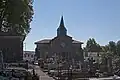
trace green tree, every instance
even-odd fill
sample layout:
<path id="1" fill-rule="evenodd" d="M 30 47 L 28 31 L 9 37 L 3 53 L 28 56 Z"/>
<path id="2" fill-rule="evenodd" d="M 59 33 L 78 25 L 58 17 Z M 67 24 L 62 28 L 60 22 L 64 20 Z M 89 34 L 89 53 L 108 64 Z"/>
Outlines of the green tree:
<path id="1" fill-rule="evenodd" d="M 108 45 L 102 46 L 101 47 L 103 52 L 112 53 L 114 56 L 116 54 L 116 50 L 117 46 L 116 48 L 116 43 L 112 41 L 110 41 Z"/>
<path id="2" fill-rule="evenodd" d="M 109 47 L 109 51 L 115 55 L 116 53 L 116 43 L 112 41 L 110 41 L 108 45 Z"/>
<path id="3" fill-rule="evenodd" d="M 27 35 L 30 31 L 31 27 L 30 29 L 30 22 L 32 21 L 33 11 L 33 5 L 32 7 L 33 0 L 0 0 L 0 32 L 7 32 L 12 34 Z"/>
<path id="4" fill-rule="evenodd" d="M 114 69 L 115 68 L 119 66 L 120 66 L 119 62 L 120 60 L 120 56 L 119 58 L 118 54 L 120 50 L 119 51 L 120 47 L 120 41 L 117 42 L 117 45 L 115 42 L 111 41 L 110 41 L 108 45 L 102 47 L 102 49 L 105 53 L 101 55 L 101 59 L 103 60 L 101 60 L 104 64 L 105 60 L 104 61 L 105 57 L 107 58 L 111 58 L 112 59 L 112 63 Z"/>
<path id="5" fill-rule="evenodd" d="M 120 56 L 120 40 L 119 40 L 116 45 L 116 50 L 118 55 Z"/>
<path id="6" fill-rule="evenodd" d="M 95 40 L 94 38 L 90 38 L 87 42 L 86 49 L 88 52 L 100 52 L 102 50 L 100 46 Z"/>
<path id="7" fill-rule="evenodd" d="M 109 50 L 109 46 L 107 45 L 103 46 L 101 46 L 103 52 L 108 52 Z"/>
<path id="8" fill-rule="evenodd" d="M 116 47 L 116 54 L 111 53 L 112 55 L 112 61 L 113 69 L 120 67 L 120 61 L 119 48 L 120 50 L 119 46 L 119 42 L 117 42 Z"/>

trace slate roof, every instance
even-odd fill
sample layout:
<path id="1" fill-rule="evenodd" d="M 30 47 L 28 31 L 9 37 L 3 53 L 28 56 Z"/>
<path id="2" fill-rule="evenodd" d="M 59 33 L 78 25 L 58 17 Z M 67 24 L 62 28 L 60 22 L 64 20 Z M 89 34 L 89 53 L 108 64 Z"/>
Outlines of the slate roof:
<path id="1" fill-rule="evenodd" d="M 52 40 L 50 39 L 45 39 L 35 42 L 35 44 L 44 43 L 48 43 Z"/>
<path id="2" fill-rule="evenodd" d="M 76 41 L 78 40 L 73 40 L 72 44 L 73 43 L 82 43 L 84 42 Z"/>
<path id="3" fill-rule="evenodd" d="M 48 43 L 52 40 L 50 39 L 45 39 L 35 42 L 35 44 L 44 43 Z M 72 43 L 79 43 L 84 44 L 82 42 L 75 40 L 74 39 Z"/>

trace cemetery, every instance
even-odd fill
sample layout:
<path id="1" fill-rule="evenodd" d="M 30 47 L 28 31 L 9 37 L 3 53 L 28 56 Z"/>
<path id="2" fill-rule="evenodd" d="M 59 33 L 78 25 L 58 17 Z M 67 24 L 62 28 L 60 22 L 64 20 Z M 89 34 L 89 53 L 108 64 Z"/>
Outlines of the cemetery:
<path id="1" fill-rule="evenodd" d="M 0 56 L 0 80 L 39 80 L 39 79 L 35 73 L 34 71 L 34 67 L 29 64 L 29 63 L 26 62 L 22 63 L 24 62 L 20 63 L 21 62 L 17 63 L 7 63 L 3 62 L 3 55 L 1 54 L 3 54 L 1 51 Z"/>
<path id="2" fill-rule="evenodd" d="M 35 51 L 35 55 L 38 61 L 38 65 L 39 65 L 41 70 L 45 73 L 52 77 L 56 80 L 74 80 L 82 78 L 100 78 L 111 77 L 111 78 L 117 75 L 116 79 L 117 78 L 119 78 L 119 73 L 118 69 L 115 70 L 116 67 L 112 64 L 114 63 L 112 57 L 117 56 L 112 54 L 113 52 L 109 50 L 108 50 L 105 52 L 106 47 L 98 45 L 94 38 L 90 38 L 87 42 L 86 46 L 83 50 L 82 48 L 82 44 L 83 44 L 81 41 L 73 40 L 72 37 L 67 34 L 67 30 L 64 23 L 63 17 L 62 15 L 60 22 L 60 24 L 57 30 L 57 36 L 52 39 L 45 39 L 35 42 L 36 47 Z M 86 56 L 87 54 L 87 58 Z M 117 59 L 119 59 L 118 57 Z M 118 61 L 117 62 L 118 64 Z"/>
<path id="3" fill-rule="evenodd" d="M 60 25 L 57 30 L 57 36 L 50 40 L 42 40 L 34 43 L 37 45 L 35 51 L 35 55 L 32 59 L 32 61 L 23 60 L 23 46 L 24 36 L 15 35 L 11 35 L 7 33 L 1 33 L 0 36 L 0 41 L 1 39 L 0 46 L 0 71 L 0 78 L 10 79 L 14 78 L 20 80 L 37 80 L 39 76 L 36 74 L 36 70 L 34 70 L 36 66 L 39 66 L 38 70 L 39 69 L 40 70 L 50 77 L 51 77 L 56 80 L 76 80 L 85 79 L 87 80 L 93 78 L 100 78 L 98 79 L 105 78 L 109 78 L 109 80 L 112 78 L 119 78 L 120 80 L 120 71 L 118 61 L 119 63 L 119 57 L 117 57 L 117 55 L 110 54 L 113 52 L 103 52 L 105 51 L 101 50 L 101 46 L 98 46 L 96 42 L 95 44 L 94 38 L 89 40 L 93 40 L 94 44 L 87 44 L 86 49 L 82 49 L 82 45 L 83 43 L 79 41 L 73 40 L 72 37 L 68 36 L 64 24 L 63 17 L 62 15 Z M 86 57 L 86 55 L 84 54 L 88 53 L 92 54 L 92 52 L 96 55 L 90 55 Z M 10 43 L 13 42 L 14 42 L 14 44 Z M 90 48 L 89 45 L 92 45 Z M 39 73 L 38 73 L 39 75 L 41 74 Z"/>
<path id="4" fill-rule="evenodd" d="M 40 6 L 35 6 L 40 4 L 38 2 L 34 3 L 35 7 L 33 8 L 33 2 L 38 0 L 1 0 L 0 3 L 0 80 L 120 80 L 120 48 L 119 31 L 119 21 L 120 17 L 116 13 L 120 14 L 117 9 L 119 9 L 119 2 L 113 2 L 109 1 L 101 2 L 97 1 L 91 2 L 84 2 L 84 0 L 77 0 L 73 2 L 65 0 L 63 3 L 62 0 L 58 1 L 50 1 L 43 2 L 46 0 L 41 0 Z M 54 32 L 55 27 L 52 27 L 54 22 L 55 25 L 57 23 L 53 20 L 63 11 L 68 21 L 65 25 L 63 14 L 60 19 L 60 23 L 56 30 L 56 36 L 50 38 Z M 31 23 L 33 19 L 34 9 L 40 8 L 41 11 L 36 11 L 34 12 L 38 12 L 35 16 L 35 22 Z M 27 41 L 27 37 L 31 30 L 31 24 L 36 27 L 32 28 L 33 32 L 28 41 Z M 108 42 L 107 44 L 100 44 L 93 38 L 99 38 L 99 43 L 104 43 L 109 40 L 113 40 Z M 26 50 L 26 41 L 29 44 L 28 48 L 33 51 Z M 67 29 L 66 25 L 68 26 L 70 32 L 69 34 Z M 32 49 L 31 43 L 36 46 Z M 48 38 L 46 38 L 46 35 L 51 36 Z M 72 36 L 71 33 L 77 35 Z M 55 11 L 61 11 L 59 12 L 53 12 Z M 41 13 L 39 18 L 39 12 Z M 47 31 L 43 30 L 47 28 Z M 89 37 L 86 43 L 85 41 Z M 119 40 L 115 42 L 114 40 Z M 52 11 L 52 13 L 48 11 Z M 62 2 L 62 6 L 61 3 Z"/>
<path id="5" fill-rule="evenodd" d="M 49 62 L 45 61 L 45 62 L 42 60 L 40 60 L 39 63 L 39 65 L 42 71 L 47 74 L 51 77 L 52 77 L 56 80 L 79 80 L 87 78 L 85 79 L 88 80 L 86 79 L 93 80 L 90 78 L 96 78 L 103 79 L 105 78 L 107 80 L 112 80 L 114 76 L 115 75 L 119 75 L 118 76 L 116 76 L 116 80 L 119 80 L 120 79 L 119 74 L 119 71 L 115 72 L 114 72 L 109 69 L 113 69 L 110 67 L 112 66 L 108 67 L 108 64 L 101 64 L 101 65 L 99 64 L 100 67 L 98 69 L 98 65 L 94 64 L 93 62 L 89 62 L 88 67 L 84 68 L 81 68 L 77 66 L 79 65 L 72 65 L 68 67 L 68 66 L 67 64 L 65 68 L 65 64 L 61 62 L 59 63 L 54 64 L 54 66 L 52 66 L 54 62 L 54 61 Z M 90 61 L 92 61 L 91 59 Z M 72 67 L 74 66 L 74 68 Z"/>

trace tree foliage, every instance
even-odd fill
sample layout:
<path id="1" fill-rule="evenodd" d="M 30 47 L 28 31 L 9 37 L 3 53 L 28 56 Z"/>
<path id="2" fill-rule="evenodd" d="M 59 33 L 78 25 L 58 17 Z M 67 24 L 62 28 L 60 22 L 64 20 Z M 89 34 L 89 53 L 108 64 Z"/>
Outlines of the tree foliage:
<path id="1" fill-rule="evenodd" d="M 114 54 L 116 54 L 116 43 L 112 41 L 110 41 L 108 45 L 109 47 L 109 51 Z"/>
<path id="2" fill-rule="evenodd" d="M 119 67 L 120 67 L 120 62 L 119 64 L 120 60 L 120 39 L 116 44 L 114 41 L 110 41 L 107 45 L 103 46 L 101 46 L 97 43 L 96 42 L 94 38 L 90 38 L 87 42 L 87 44 L 85 48 L 84 47 L 84 52 L 98 52 L 102 51 L 102 53 L 100 53 L 100 63 L 106 65 L 108 60 L 109 64 L 113 65 L 114 68 Z"/>
<path id="3" fill-rule="evenodd" d="M 30 27 L 30 22 L 32 21 L 33 11 L 33 5 L 32 7 L 33 0 L 0 0 L 0 32 L 7 32 L 13 34 L 27 35 L 29 32 L 31 28 Z"/>
<path id="4" fill-rule="evenodd" d="M 120 56 L 120 40 L 119 40 L 116 45 L 116 51 L 119 56 Z"/>
<path id="5" fill-rule="evenodd" d="M 101 55 L 102 60 L 100 61 L 104 62 L 105 60 L 104 61 L 105 57 L 107 58 L 110 57 L 112 58 L 112 62 L 113 68 L 120 66 L 120 62 L 119 64 L 120 58 L 120 54 L 119 56 L 120 52 L 120 42 L 119 40 L 116 44 L 114 41 L 110 41 L 108 44 L 108 45 L 103 46 L 102 49 L 105 53 Z"/>
<path id="6" fill-rule="evenodd" d="M 87 42 L 86 49 L 88 52 L 100 52 L 101 50 L 101 49 L 100 45 L 96 42 L 94 38 L 90 38 Z"/>
<path id="7" fill-rule="evenodd" d="M 117 46 L 115 42 L 113 41 L 111 41 L 107 44 L 109 45 L 101 46 L 102 48 L 103 53 L 104 52 L 108 52 L 113 54 L 114 55 L 118 54 L 117 53 Z"/>
<path id="8" fill-rule="evenodd" d="M 102 51 L 102 53 L 100 53 L 100 61 L 98 61 L 102 64 L 107 65 L 108 64 L 113 65 L 113 68 L 120 67 L 120 40 L 116 43 L 113 41 L 109 41 L 109 43 L 108 44 L 104 46 L 100 46 L 95 40 L 94 38 L 90 38 L 87 42 L 87 44 L 85 48 L 84 47 L 84 52 L 98 52 Z"/>
<path id="9" fill-rule="evenodd" d="M 108 52 L 109 50 L 109 46 L 107 45 L 103 46 L 101 46 L 103 52 Z"/>

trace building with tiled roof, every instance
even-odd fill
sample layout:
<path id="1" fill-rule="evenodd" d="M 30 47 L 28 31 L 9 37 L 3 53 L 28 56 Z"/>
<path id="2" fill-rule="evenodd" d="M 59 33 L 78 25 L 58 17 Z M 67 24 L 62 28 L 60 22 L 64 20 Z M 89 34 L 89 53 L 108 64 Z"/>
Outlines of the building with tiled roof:
<path id="1" fill-rule="evenodd" d="M 63 16 L 62 16 L 61 20 L 60 25 L 57 30 L 57 36 L 52 39 L 43 39 L 39 41 L 35 42 L 36 46 L 36 51 L 35 49 L 36 53 L 35 51 L 36 54 L 35 54 L 38 58 L 42 58 L 45 59 L 47 57 L 51 57 L 56 54 L 57 55 L 62 56 L 62 58 L 67 58 L 69 56 L 70 59 L 72 59 L 70 60 L 75 59 L 83 61 L 83 54 L 82 49 L 81 47 L 83 43 L 79 41 L 75 40 L 72 39 L 72 37 L 67 35 L 67 30 L 64 25 Z"/>
<path id="2" fill-rule="evenodd" d="M 35 44 L 47 43 L 51 43 L 49 42 L 53 39 L 45 39 L 35 42 Z M 73 40 L 72 43 L 81 43 L 82 45 L 82 42 L 75 40 Z"/>

